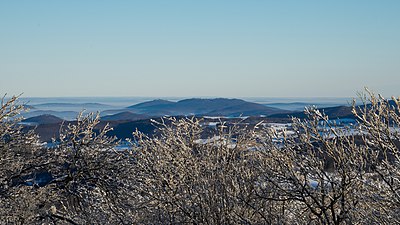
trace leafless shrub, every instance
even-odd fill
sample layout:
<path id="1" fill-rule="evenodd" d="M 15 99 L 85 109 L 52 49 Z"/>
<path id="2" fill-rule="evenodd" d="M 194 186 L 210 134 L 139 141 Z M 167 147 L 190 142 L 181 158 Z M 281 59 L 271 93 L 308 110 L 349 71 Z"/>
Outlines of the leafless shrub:
<path id="1" fill-rule="evenodd" d="M 51 164 L 50 170 L 54 178 L 52 182 L 52 190 L 57 192 L 56 200 L 51 207 L 56 208 L 60 215 L 66 215 L 73 220 L 82 223 L 121 223 L 130 221 L 126 218 L 125 214 L 129 214 L 129 208 L 125 208 L 124 189 L 126 185 L 125 179 L 129 170 L 130 159 L 128 151 L 117 151 L 115 148 L 117 144 L 115 138 L 106 136 L 106 134 L 111 128 L 107 125 L 97 133 L 93 130 L 99 123 L 99 115 L 88 114 L 84 116 L 81 112 L 77 119 L 76 124 L 68 124 L 66 128 L 61 131 L 59 143 L 53 151 L 55 161 Z"/>
<path id="2" fill-rule="evenodd" d="M 32 168 L 36 166 L 35 160 L 34 159 L 40 150 L 37 145 L 38 143 L 38 138 L 33 132 L 25 133 L 21 131 L 22 127 L 17 123 L 21 120 L 18 116 L 20 112 L 24 110 L 24 107 L 17 102 L 18 97 L 14 96 L 7 100 L 6 101 L 5 96 L 2 99 L 0 109 L 0 217 L 3 221 L 13 223 L 22 223 L 31 216 L 29 211 L 32 204 L 31 198 L 24 194 L 27 192 L 20 187 L 20 183 L 23 178 L 28 176 Z M 20 207 L 24 207 L 27 211 L 22 211 Z M 28 195 L 35 195 L 28 191 Z"/>
<path id="3" fill-rule="evenodd" d="M 400 223 L 400 163 L 400 135 L 399 130 L 400 126 L 400 110 L 399 99 L 394 97 L 390 101 L 379 95 L 378 96 L 367 90 L 367 94 L 363 96 L 364 106 L 360 107 L 353 107 L 353 112 L 360 122 L 360 133 L 362 133 L 364 142 L 370 152 L 369 162 L 371 170 L 368 185 L 370 189 L 369 202 L 369 206 L 371 210 L 368 216 L 381 223 Z"/>
<path id="4" fill-rule="evenodd" d="M 125 193 L 125 181 L 129 168 L 131 158 L 126 151 L 116 151 L 114 147 L 117 143 L 114 138 L 106 137 L 106 132 L 111 129 L 106 125 L 98 134 L 93 129 L 99 122 L 99 116 L 91 114 L 84 116 L 80 113 L 75 124 L 69 124 L 62 130 L 59 142 L 56 148 L 47 148 L 39 144 L 38 137 L 31 132 L 23 133 L 17 119 L 12 119 L 24 108 L 15 105 L 17 97 L 2 103 L 0 114 L 1 121 L 0 140 L 1 162 L 0 166 L 1 176 L 0 211 L 1 223 L 10 224 L 35 223 L 67 223 L 71 224 L 104 223 L 129 223 L 129 216 L 130 207 L 123 197 Z"/>
<path id="5" fill-rule="evenodd" d="M 304 121 L 293 118 L 294 135 L 285 138 L 285 145 L 280 148 L 271 146 L 270 142 L 264 142 L 267 146 L 263 152 L 265 161 L 263 178 L 267 188 L 261 189 L 260 197 L 265 198 L 272 202 L 282 202 L 286 203 L 285 209 L 282 213 L 286 223 L 329 224 L 354 223 L 359 220 L 357 216 L 360 203 L 363 198 L 363 184 L 362 179 L 365 172 L 365 166 L 364 147 L 355 144 L 354 137 L 349 135 L 349 130 L 338 130 L 329 122 L 329 118 L 314 108 L 307 109 L 308 119 Z"/>
<path id="6" fill-rule="evenodd" d="M 163 123 L 158 123 L 162 135 L 157 138 L 150 138 L 139 132 L 134 133 L 138 142 L 136 171 L 137 191 L 142 198 L 140 204 L 145 205 L 143 213 L 151 217 L 144 217 L 143 223 L 172 223 L 217 224 L 250 223 L 254 221 L 259 221 L 261 216 L 251 206 L 255 193 L 254 189 L 257 181 L 257 167 L 256 156 L 258 152 L 251 149 L 256 143 L 255 137 L 251 131 L 238 130 L 234 127 L 227 131 L 224 126 L 220 126 L 220 131 L 214 136 L 208 139 L 200 139 L 202 129 L 198 120 L 194 119 L 184 119 L 178 120 L 170 118 L 172 125 L 168 126 Z"/>

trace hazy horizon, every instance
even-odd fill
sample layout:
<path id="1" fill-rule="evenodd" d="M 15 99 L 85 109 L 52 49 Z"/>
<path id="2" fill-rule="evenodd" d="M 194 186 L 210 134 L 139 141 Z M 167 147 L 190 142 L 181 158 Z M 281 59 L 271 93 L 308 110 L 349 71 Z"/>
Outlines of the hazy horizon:
<path id="1" fill-rule="evenodd" d="M 0 1 L 0 93 L 12 95 L 24 93 L 23 97 L 96 97 L 123 96 L 228 97 L 232 98 L 275 97 L 279 98 L 292 97 L 354 97 L 366 86 L 375 92 L 387 96 L 400 96 L 400 1 L 347 1 L 341 0 L 332 2 L 310 1 L 226 1 L 187 1 L 181 0 L 159 1 L 58 1 L 43 0 L 39 1 Z"/>
<path id="2" fill-rule="evenodd" d="M 19 101 L 29 105 L 34 105 L 58 103 L 73 103 L 78 104 L 97 103 L 104 104 L 112 106 L 128 106 L 149 101 L 162 99 L 175 102 L 186 99 L 198 98 L 199 99 L 211 99 L 220 98 L 222 97 L 210 96 L 173 97 L 169 96 L 145 97 L 140 97 L 21 97 Z M 246 101 L 253 102 L 261 104 L 282 104 L 303 103 L 331 105 L 346 105 L 351 102 L 352 98 L 338 97 L 318 97 L 320 98 L 312 97 L 285 97 L 281 98 L 277 97 L 241 97 L 231 98 L 227 97 L 227 99 L 241 99 Z"/>
<path id="3" fill-rule="evenodd" d="M 107 113 L 111 115 L 121 112 L 126 112 L 127 108 L 140 103 L 148 102 L 153 100 L 160 99 L 177 102 L 191 97 L 184 98 L 180 97 L 160 97 L 156 98 L 150 97 L 63 97 L 59 98 L 51 97 L 43 97 L 41 98 L 20 98 L 18 102 L 32 107 L 28 112 L 23 113 L 23 117 L 33 117 L 38 115 L 49 114 L 62 118 L 72 120 L 76 118 L 77 113 L 83 110 L 87 112 L 98 112 Z M 352 102 L 350 98 L 268 98 L 256 97 L 254 98 L 238 98 L 246 101 L 255 103 L 281 110 L 300 111 L 304 110 L 304 107 L 313 105 L 322 108 L 340 106 L 350 106 Z"/>

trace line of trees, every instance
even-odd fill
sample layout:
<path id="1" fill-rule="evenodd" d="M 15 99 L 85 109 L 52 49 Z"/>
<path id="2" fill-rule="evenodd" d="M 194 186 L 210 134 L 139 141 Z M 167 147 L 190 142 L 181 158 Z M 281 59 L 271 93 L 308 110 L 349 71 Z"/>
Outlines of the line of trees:
<path id="1" fill-rule="evenodd" d="M 0 111 L 0 224 L 396 224 L 400 223 L 400 133 L 400 99 L 388 100 L 368 92 L 362 99 L 364 103 L 361 107 L 353 104 L 353 112 L 358 122 L 352 126 L 338 127 L 322 112 L 315 108 L 306 109 L 308 120 L 293 119 L 293 132 L 277 131 L 259 124 L 254 127 L 231 126 L 227 124 L 220 125 L 214 135 L 205 140 L 201 139 L 203 130 L 200 120 L 192 118 L 181 119 L 169 118 L 155 123 L 158 127 L 157 136 L 148 136 L 137 131 L 133 132 L 132 147 L 128 149 L 117 149 L 118 141 L 106 134 L 112 128 L 105 126 L 99 131 L 94 131 L 99 122 L 99 115 L 79 115 L 76 123 L 62 125 L 56 147 L 47 148 L 40 144 L 38 137 L 33 131 L 23 132 L 18 114 L 25 108 L 18 104 L 18 97 L 2 101 Z"/>

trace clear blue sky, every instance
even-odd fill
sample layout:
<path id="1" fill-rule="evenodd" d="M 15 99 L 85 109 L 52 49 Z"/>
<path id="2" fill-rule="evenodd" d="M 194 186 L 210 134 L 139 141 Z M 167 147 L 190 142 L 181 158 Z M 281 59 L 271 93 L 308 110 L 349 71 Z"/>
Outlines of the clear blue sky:
<path id="1" fill-rule="evenodd" d="M 24 92 L 24 96 L 176 96 L 267 97 L 342 97 L 353 96 L 365 86 L 385 95 L 400 95 L 400 0 L 319 1 L 284 0 L 280 1 L 242 0 L 158 0 L 125 1 L 83 0 L 34 0 L 0 1 L 0 93 L 17 94 Z"/>

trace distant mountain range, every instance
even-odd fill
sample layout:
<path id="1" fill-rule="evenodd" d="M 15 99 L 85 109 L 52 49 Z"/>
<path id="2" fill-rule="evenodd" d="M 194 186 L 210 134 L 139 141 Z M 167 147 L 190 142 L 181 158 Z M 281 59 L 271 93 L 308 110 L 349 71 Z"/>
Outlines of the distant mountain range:
<path id="1" fill-rule="evenodd" d="M 23 123 L 38 124 L 54 124 L 63 122 L 64 120 L 60 118 L 53 115 L 45 114 L 43 115 L 41 115 L 22 120 Z"/>
<path id="2" fill-rule="evenodd" d="M 101 119 L 105 121 L 135 121 L 154 117 L 169 116 L 219 116 L 228 117 L 251 116 L 261 116 L 273 119 L 287 119 L 291 117 L 305 118 L 303 111 L 304 107 L 311 104 L 301 102 L 285 103 L 274 103 L 273 105 L 277 106 L 282 105 L 281 108 L 268 106 L 261 104 L 246 101 L 239 99 L 218 98 L 212 99 L 192 98 L 176 101 L 177 102 L 160 99 L 152 100 L 129 106 L 125 108 L 118 108 L 103 104 L 95 103 L 51 103 L 37 104 L 32 106 L 30 111 L 21 113 L 26 118 L 35 117 L 43 115 L 52 115 L 58 117 L 63 120 L 73 120 L 77 115 L 80 107 L 91 108 L 103 108 L 104 110 L 100 111 Z M 320 108 L 332 118 L 336 118 L 343 117 L 352 118 L 351 106 L 336 106 L 332 107 Z M 285 108 L 301 108 L 303 109 L 293 111 L 282 109 Z M 62 110 L 70 108 L 72 110 Z"/>
<path id="3" fill-rule="evenodd" d="M 352 107 L 350 106 L 338 106 L 334 107 L 320 108 L 319 111 L 324 112 L 331 119 L 346 118 L 350 119 L 354 119 L 354 115 L 352 113 Z M 302 119 L 306 118 L 308 116 L 303 112 L 305 111 L 297 111 L 299 112 L 283 113 L 271 115 L 268 117 L 276 119 L 281 118 L 281 119 L 294 117 Z"/>
<path id="4" fill-rule="evenodd" d="M 64 111 L 46 110 L 32 110 L 32 109 L 26 112 L 22 112 L 21 115 L 26 118 L 37 117 L 35 116 L 46 115 L 52 115 L 63 119 L 64 120 L 72 120 L 78 116 L 79 111 Z"/>
<path id="5" fill-rule="evenodd" d="M 106 105 L 94 103 L 84 103 L 80 104 L 68 103 L 51 103 L 34 105 L 29 111 L 22 114 L 27 119 L 23 120 L 21 124 L 25 125 L 28 129 L 35 127 L 37 132 L 43 141 L 48 141 L 53 137 L 57 137 L 60 125 L 64 121 L 74 121 L 79 112 L 77 108 L 83 107 L 87 108 L 92 107 L 102 107 L 106 110 L 101 111 L 101 127 L 108 123 L 115 129 L 108 134 L 121 138 L 132 137 L 132 132 L 137 129 L 148 134 L 154 132 L 155 128 L 151 123 L 150 118 L 158 119 L 163 116 L 173 116 L 177 117 L 194 116 L 213 122 L 217 118 L 223 118 L 224 120 L 235 121 L 244 119 L 239 117 L 247 117 L 244 122 L 248 124 L 255 124 L 261 121 L 282 123 L 291 122 L 290 117 L 305 118 L 306 116 L 303 111 L 291 111 L 237 99 L 218 98 L 214 99 L 191 98 L 174 102 L 160 99 L 144 102 L 123 108 L 113 107 Z M 337 106 L 333 107 L 319 108 L 324 112 L 332 119 L 345 118 L 354 119 L 350 106 Z M 307 103 L 295 102 L 289 103 L 289 107 L 303 107 Z M 64 111 L 62 110 L 58 111 L 59 108 L 63 109 L 70 108 L 71 110 Z M 47 107 L 49 110 L 42 110 Z"/>
<path id="6" fill-rule="evenodd" d="M 127 107 L 129 109 L 139 113 L 155 116 L 169 115 L 173 116 L 180 115 L 196 115 L 219 116 L 239 116 L 268 115 L 289 112 L 289 111 L 267 106 L 261 104 L 249 102 L 239 99 L 228 99 L 224 98 L 208 99 L 193 98 L 191 99 L 186 99 L 176 102 L 168 101 L 159 99 L 134 105 Z"/>
<path id="7" fill-rule="evenodd" d="M 348 105 L 349 106 L 339 106 L 331 107 L 319 108 L 318 107 L 319 111 L 323 112 L 331 119 L 355 119 L 355 117 L 352 112 L 352 106 Z M 303 119 L 307 117 L 304 111 L 299 111 L 295 112 L 287 113 L 282 113 L 271 115 L 268 117 L 271 119 L 277 119 L 281 118 L 281 119 L 294 117 L 298 118 Z M 397 106 L 393 100 L 389 100 L 389 105 L 393 107 Z M 369 108 L 372 106 L 368 103 L 365 107 Z"/>

